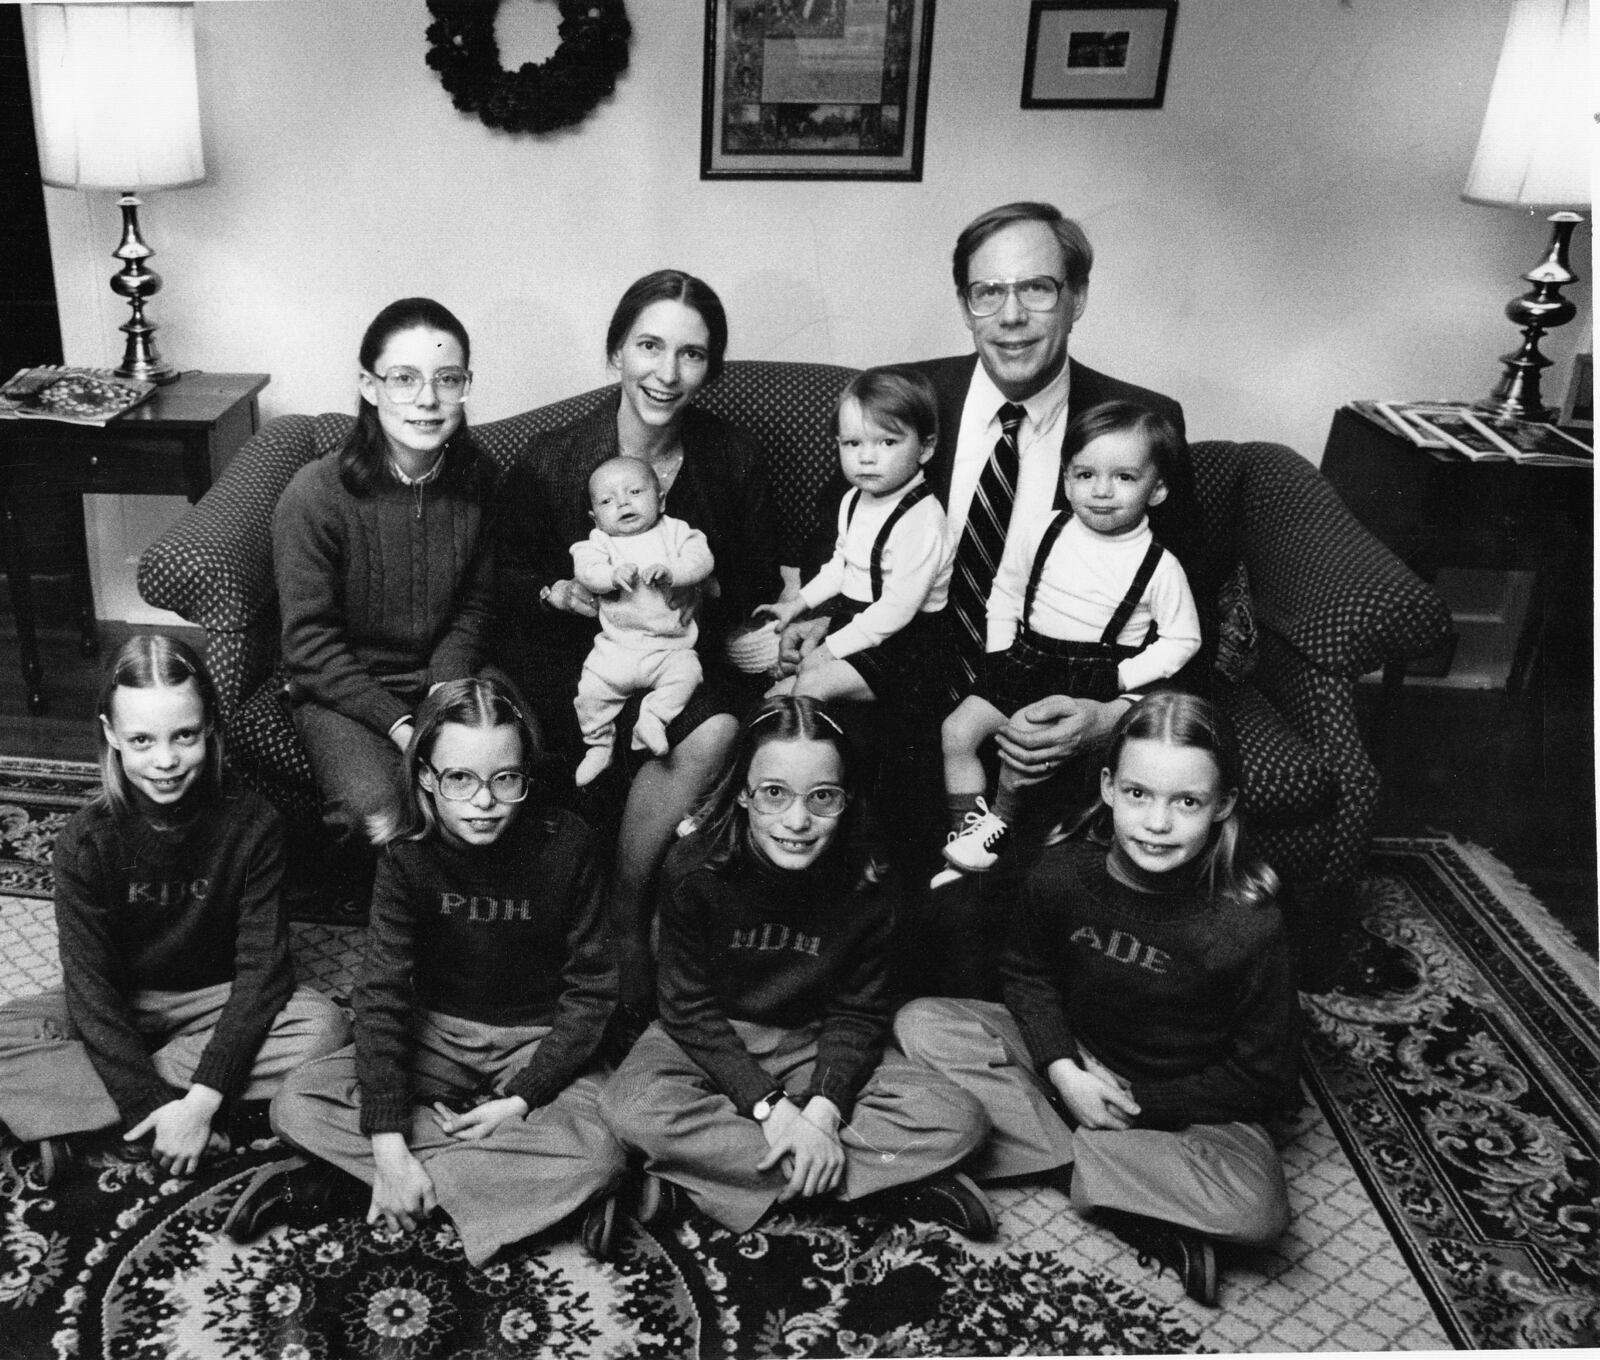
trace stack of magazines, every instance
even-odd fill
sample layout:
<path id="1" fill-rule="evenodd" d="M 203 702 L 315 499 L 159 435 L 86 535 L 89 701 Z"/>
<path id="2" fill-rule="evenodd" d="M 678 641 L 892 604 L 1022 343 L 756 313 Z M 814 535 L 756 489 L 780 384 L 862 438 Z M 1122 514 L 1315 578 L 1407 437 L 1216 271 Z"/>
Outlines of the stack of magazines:
<path id="1" fill-rule="evenodd" d="M 1583 442 L 1575 435 L 1550 424 L 1494 417 L 1463 402 L 1392 402 L 1352 401 L 1351 407 L 1374 423 L 1398 433 L 1416 445 L 1449 457 L 1460 455 L 1475 461 L 1505 460 L 1538 465 L 1594 466 L 1593 444 Z"/>
<path id="2" fill-rule="evenodd" d="M 21 369 L 0 387 L 0 419 L 45 419 L 84 425 L 101 426 L 145 400 L 157 388 L 155 383 L 118 376 L 111 370 L 44 365 Z"/>

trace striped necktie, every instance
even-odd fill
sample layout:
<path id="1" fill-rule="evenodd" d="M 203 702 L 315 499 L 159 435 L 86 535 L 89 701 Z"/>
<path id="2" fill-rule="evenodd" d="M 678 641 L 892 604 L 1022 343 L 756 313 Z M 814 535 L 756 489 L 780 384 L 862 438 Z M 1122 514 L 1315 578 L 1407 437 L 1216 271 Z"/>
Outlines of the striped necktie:
<path id="1" fill-rule="evenodd" d="M 955 631 L 960 674 L 953 677 L 968 693 L 986 644 L 986 602 L 1001 558 L 1016 491 L 1019 462 L 1018 430 L 1026 414 L 1024 407 L 1007 402 L 997 413 L 1002 431 L 976 485 L 956 555 L 948 602 L 960 625 Z"/>

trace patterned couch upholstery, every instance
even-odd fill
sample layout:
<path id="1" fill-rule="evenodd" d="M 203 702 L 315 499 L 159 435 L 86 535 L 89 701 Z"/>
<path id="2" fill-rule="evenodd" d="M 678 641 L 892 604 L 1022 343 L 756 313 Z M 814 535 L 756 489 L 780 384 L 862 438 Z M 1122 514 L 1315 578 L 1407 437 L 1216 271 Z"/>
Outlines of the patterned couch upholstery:
<path id="1" fill-rule="evenodd" d="M 1218 696 L 1240 727 L 1245 759 L 1244 803 L 1260 849 L 1299 892 L 1341 892 L 1363 865 L 1377 798 L 1378 776 L 1356 729 L 1355 682 L 1390 661 L 1427 655 L 1449 635 L 1449 616 L 1438 596 L 1356 523 L 1317 470 L 1285 446 L 1261 443 L 1200 442 L 1192 446 L 1209 550 L 1248 590 L 1255 637 L 1247 678 L 1218 684 Z M 278 629 L 269 529 L 274 505 L 295 469 L 338 446 L 353 418 L 327 414 L 276 418 L 247 443 L 204 499 L 142 556 L 137 574 L 141 596 L 203 628 L 224 714 L 230 760 L 243 778 L 275 800 L 304 844 L 315 845 L 318 803 L 307 763 L 274 680 Z M 832 365 L 735 360 L 701 402 L 756 434 L 771 458 L 783 561 L 794 561 L 836 457 L 827 436 L 835 397 L 853 371 Z M 591 410 L 613 389 L 603 388 L 474 428 L 483 447 L 499 465 L 509 466 L 535 432 L 554 429 Z"/>

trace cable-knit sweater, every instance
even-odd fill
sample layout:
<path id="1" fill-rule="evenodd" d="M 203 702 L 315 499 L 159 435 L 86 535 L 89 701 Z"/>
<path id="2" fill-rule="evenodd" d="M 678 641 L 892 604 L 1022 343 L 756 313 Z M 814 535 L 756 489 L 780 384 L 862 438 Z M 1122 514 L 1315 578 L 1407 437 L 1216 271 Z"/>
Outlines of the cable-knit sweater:
<path id="1" fill-rule="evenodd" d="M 1136 1126 L 1173 1129 L 1193 1124 L 1259 1120 L 1295 1099 L 1300 1016 L 1284 923 L 1276 905 L 1248 906 L 1210 900 L 1192 872 L 1144 877 L 1142 888 L 1130 887 L 1109 872 L 1105 847 L 1077 840 L 1042 851 L 1026 880 L 1001 966 L 1004 1000 L 1017 1021 L 1040 1073 L 1059 1058 L 1077 1058 L 1078 1043 L 1126 1080 L 1141 1109 Z"/>
<path id="2" fill-rule="evenodd" d="M 659 1000 L 662 1026 L 745 1115 L 772 1089 L 772 1082 L 746 1048 L 729 1021 L 748 1021 L 791 1029 L 818 1023 L 817 1056 L 809 1090 L 792 1094 L 802 1106 L 813 1094 L 827 1096 L 849 1118 L 857 1094 L 881 1060 L 888 1023 L 888 951 L 893 922 L 893 891 L 887 884 L 860 885 L 850 876 L 847 853 L 836 849 L 806 871 L 776 869 L 751 847 L 721 869 L 704 865 L 705 845 L 693 836 L 673 847 L 662 870 L 660 896 Z"/>
<path id="3" fill-rule="evenodd" d="M 491 601 L 492 566 L 481 506 L 467 495 L 434 482 L 407 486 L 386 473 L 366 496 L 354 496 L 341 484 L 336 451 L 300 468 L 282 494 L 273 518 L 273 553 L 282 621 L 283 657 L 295 695 L 338 711 L 383 734 L 410 711 L 432 683 L 471 675 L 479 663 L 481 637 Z"/>
<path id="4" fill-rule="evenodd" d="M 505 1094 L 521 1096 L 532 1109 L 547 1103 L 584 1070 L 594 1056 L 615 1003 L 618 979 L 605 931 L 601 868 L 590 828 L 571 813 L 527 808 L 490 847 L 462 847 L 435 836 L 391 844 L 380 859 L 373 894 L 364 965 L 354 1000 L 356 1052 L 363 1133 L 407 1130 L 412 1091 L 407 1068 L 410 1019 L 420 1008 L 495 1026 L 550 1026 L 530 1062 L 504 1084 Z"/>
<path id="5" fill-rule="evenodd" d="M 157 1071 L 128 1003 L 139 990 L 190 992 L 229 982 L 233 989 L 191 1080 L 233 1098 L 246 1084 L 261 1043 L 293 989 L 293 973 L 279 896 L 283 870 L 282 826 L 278 815 L 260 795 L 231 785 L 220 798 L 197 788 L 175 809 L 157 809 L 135 793 L 136 806 L 121 815 L 99 800 L 78 811 L 61 832 L 54 851 L 55 907 L 65 995 L 70 1019 L 127 1127 L 180 1095 Z M 145 811 L 156 810 L 164 824 L 151 821 Z"/>

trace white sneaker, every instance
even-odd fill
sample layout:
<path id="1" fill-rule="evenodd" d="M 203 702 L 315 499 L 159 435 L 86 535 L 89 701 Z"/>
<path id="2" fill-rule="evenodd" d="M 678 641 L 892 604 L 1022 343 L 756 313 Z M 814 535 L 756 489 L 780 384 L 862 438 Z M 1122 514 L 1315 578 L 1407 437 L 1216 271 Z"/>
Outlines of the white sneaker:
<path id="1" fill-rule="evenodd" d="M 977 811 L 966 813 L 962 830 L 952 834 L 942 852 L 946 861 L 958 871 L 981 874 L 994 866 L 1010 832 L 1007 823 L 990 811 L 985 801 L 979 798 Z"/>

